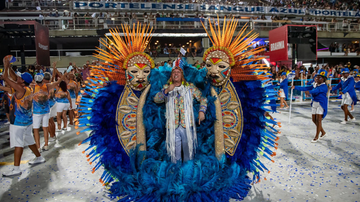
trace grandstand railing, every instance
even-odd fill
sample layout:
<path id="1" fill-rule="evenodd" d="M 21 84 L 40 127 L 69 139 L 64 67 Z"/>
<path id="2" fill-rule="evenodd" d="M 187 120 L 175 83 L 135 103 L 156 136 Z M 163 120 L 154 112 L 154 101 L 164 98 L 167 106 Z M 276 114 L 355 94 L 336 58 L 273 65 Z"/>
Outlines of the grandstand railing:
<path id="1" fill-rule="evenodd" d="M 62 0 L 54 0 L 50 1 L 46 0 L 10 0 L 12 1 L 7 1 L 5 5 L 7 9 L 16 8 L 21 9 L 21 8 L 37 10 L 38 8 L 47 9 L 48 9 L 69 10 L 72 3 L 72 1 Z"/>
<path id="2" fill-rule="evenodd" d="M 95 18 L 89 17 L 38 17 L 0 17 L 0 21 L 36 20 L 46 26 L 51 30 L 81 29 L 104 29 L 121 26 L 121 24 L 128 24 L 131 26 L 135 23 L 139 22 L 148 24 L 155 29 L 203 29 L 200 21 L 158 21 L 155 19 L 157 18 L 151 19 L 138 18 L 134 19 L 122 17 L 97 17 Z M 317 25 L 318 31 L 330 32 L 337 31 L 342 31 L 346 32 L 351 31 L 360 31 L 360 25 L 351 23 L 345 24 L 341 22 L 335 23 L 327 22 L 305 21 L 283 21 L 261 20 L 253 20 L 239 19 L 238 28 L 239 29 L 246 24 L 248 24 L 248 29 L 261 30 L 268 31 L 287 24 L 298 25 Z M 208 27 L 208 20 L 203 20 L 205 27 Z"/>

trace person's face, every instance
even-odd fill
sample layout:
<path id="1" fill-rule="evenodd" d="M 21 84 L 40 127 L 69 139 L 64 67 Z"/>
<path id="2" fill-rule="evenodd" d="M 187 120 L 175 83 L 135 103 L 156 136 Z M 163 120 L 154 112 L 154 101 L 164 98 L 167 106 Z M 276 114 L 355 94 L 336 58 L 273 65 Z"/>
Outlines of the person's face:
<path id="1" fill-rule="evenodd" d="M 50 83 L 50 80 L 43 79 L 43 83 L 48 84 L 46 83 Z"/>
<path id="2" fill-rule="evenodd" d="M 73 74 L 69 74 L 69 79 L 74 80 L 75 79 L 75 75 Z"/>
<path id="3" fill-rule="evenodd" d="M 359 81 L 360 79 L 360 77 L 355 77 L 355 81 Z"/>
<path id="4" fill-rule="evenodd" d="M 345 78 L 347 78 L 349 75 L 349 73 L 344 73 L 341 75 Z"/>
<path id="5" fill-rule="evenodd" d="M 134 65 L 127 68 L 126 73 L 127 82 L 128 82 L 133 89 L 138 90 L 143 90 L 149 83 L 149 77 L 151 70 L 150 66 L 146 65 L 145 67 L 141 68 L 138 67 Z"/>
<path id="6" fill-rule="evenodd" d="M 228 78 L 230 74 L 230 66 L 228 62 L 222 61 L 219 62 L 214 60 L 214 58 L 210 58 L 206 60 L 207 76 L 211 79 L 212 83 L 212 85 L 217 86 L 219 86 L 223 84 Z"/>
<path id="7" fill-rule="evenodd" d="M 171 78 L 174 83 L 177 82 L 181 82 L 182 78 L 182 72 L 178 69 L 174 69 L 172 72 Z"/>
<path id="8" fill-rule="evenodd" d="M 318 75 L 315 80 L 317 84 L 320 84 L 324 82 L 324 77 L 320 75 Z"/>
<path id="9" fill-rule="evenodd" d="M 24 87 L 25 85 L 24 80 L 20 77 L 18 75 L 17 79 L 17 83 Z"/>

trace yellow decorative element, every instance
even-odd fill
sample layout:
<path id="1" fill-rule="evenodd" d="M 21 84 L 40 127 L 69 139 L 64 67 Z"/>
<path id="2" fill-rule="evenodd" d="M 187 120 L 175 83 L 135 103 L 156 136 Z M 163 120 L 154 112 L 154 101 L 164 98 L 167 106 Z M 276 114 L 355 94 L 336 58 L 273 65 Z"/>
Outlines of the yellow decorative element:
<path id="1" fill-rule="evenodd" d="M 134 97 L 130 97 L 126 98 L 127 102 L 129 105 L 133 105 L 133 106 L 138 104 L 138 99 L 137 99 Z"/>
<path id="2" fill-rule="evenodd" d="M 136 121 L 137 117 L 136 114 L 137 108 L 131 106 L 138 105 L 138 99 L 129 85 L 125 85 L 124 89 L 122 93 L 118 102 L 116 114 L 116 119 L 117 125 L 116 129 L 119 140 L 122 146 L 129 156 L 129 150 L 135 148 L 136 145 L 137 133 L 136 129 L 137 125 Z"/>
<path id="3" fill-rule="evenodd" d="M 146 67 L 147 65 L 153 68 L 155 67 L 155 64 L 153 60 L 148 54 L 141 52 L 136 52 L 129 54 L 125 59 L 125 60 L 123 64 L 123 68 L 126 69 L 130 66 L 134 65 L 139 68 L 142 69 Z M 138 64 L 146 64 L 146 65 L 142 66 Z M 131 60 L 132 62 L 134 64 L 129 64 L 130 62 Z M 137 59 L 133 60 L 131 59 L 135 58 Z M 138 57 L 141 56 L 143 57 Z"/>
<path id="4" fill-rule="evenodd" d="M 215 133 L 215 154 L 217 158 L 219 161 L 223 160 L 224 156 L 225 143 L 224 142 L 224 135 L 223 126 L 221 108 L 221 104 L 218 95 L 213 87 L 211 87 L 211 95 L 216 97 L 217 98 L 214 102 L 215 107 L 216 111 L 216 120 L 214 125 Z"/>
<path id="5" fill-rule="evenodd" d="M 217 60 L 214 59 L 216 58 L 210 58 L 210 60 L 212 63 L 213 64 L 217 64 L 223 60 L 220 58 Z"/>
<path id="6" fill-rule="evenodd" d="M 210 61 L 214 64 L 216 64 L 222 61 L 222 60 L 228 62 L 232 67 L 235 63 L 234 56 L 226 47 L 214 46 L 212 47 L 207 49 L 204 54 L 203 59 L 203 61 L 205 61 L 209 58 Z M 215 51 L 219 51 L 225 53 L 225 55 L 229 58 L 225 58 L 224 59 L 223 54 L 211 54 L 215 52 Z M 213 59 L 215 57 L 220 59 L 218 60 L 212 61 L 212 57 Z"/>
<path id="7" fill-rule="evenodd" d="M 221 91 L 219 95 L 221 103 L 221 107 L 222 119 L 224 124 L 223 129 L 225 136 L 225 150 L 230 156 L 233 156 L 241 139 L 243 130 L 243 113 L 240 100 L 233 85 L 231 81 L 227 81 Z M 226 142 L 227 139 L 232 140 Z"/>
<path id="8" fill-rule="evenodd" d="M 151 86 L 151 84 L 147 86 L 141 95 L 139 99 L 137 110 L 137 117 L 136 115 L 137 120 L 137 124 L 136 129 L 137 135 L 136 142 L 139 147 L 138 146 L 138 151 L 140 152 L 144 152 L 145 154 L 146 148 L 146 138 L 145 127 L 143 121 L 143 109 L 146 99 L 146 98 Z M 140 159 L 144 160 L 145 158 L 145 156 L 139 156 Z"/>
<path id="9" fill-rule="evenodd" d="M 0 166 L 7 165 L 14 165 L 14 162 L 0 162 Z M 25 164 L 29 162 L 29 160 L 23 160 L 25 161 L 21 161 L 20 164 Z"/>

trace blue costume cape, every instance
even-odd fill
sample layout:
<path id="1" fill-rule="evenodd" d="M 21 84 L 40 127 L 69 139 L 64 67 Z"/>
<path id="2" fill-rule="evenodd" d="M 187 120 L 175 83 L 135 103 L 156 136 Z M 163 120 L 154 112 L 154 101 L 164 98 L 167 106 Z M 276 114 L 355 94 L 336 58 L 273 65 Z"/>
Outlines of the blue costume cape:
<path id="1" fill-rule="evenodd" d="M 287 78 L 283 80 L 280 84 L 280 88 L 284 90 L 285 95 L 285 99 L 289 98 L 288 97 L 288 79 Z"/>
<path id="2" fill-rule="evenodd" d="M 207 202 L 213 201 L 226 202 L 232 199 L 241 200 L 245 198 L 251 188 L 250 183 L 255 182 L 260 178 L 260 172 L 267 171 L 266 167 L 259 159 L 259 154 L 269 160 L 276 154 L 271 148 L 277 148 L 276 131 L 270 126 L 277 123 L 264 117 L 264 111 L 265 102 L 275 99 L 272 94 L 276 94 L 272 85 L 264 85 L 262 81 L 242 81 L 233 83 L 239 97 L 243 110 L 243 117 L 244 127 L 239 145 L 233 156 L 226 154 L 226 162 L 220 162 L 215 156 L 214 137 L 214 123 L 216 119 L 214 102 L 216 98 L 211 95 L 211 86 L 206 77 L 206 68 L 199 70 L 187 64 L 183 67 L 186 80 L 194 84 L 202 91 L 202 95 L 208 99 L 208 109 L 206 113 L 206 119 L 197 127 L 198 143 L 195 159 L 181 164 L 172 164 L 166 152 L 165 142 L 166 132 L 165 105 L 154 103 L 153 98 L 163 87 L 167 83 L 171 73 L 171 67 L 167 65 L 151 71 L 150 76 L 151 86 L 143 110 L 144 124 L 146 132 L 147 144 L 145 159 L 139 165 L 135 150 L 127 154 L 121 145 L 116 131 L 117 123 L 116 119 L 117 111 L 117 104 L 124 87 L 114 82 L 106 83 L 103 88 L 96 88 L 84 87 L 90 91 L 82 97 L 80 110 L 83 114 L 79 119 L 79 127 L 90 126 L 80 132 L 91 130 L 91 135 L 81 143 L 89 142 L 89 147 L 84 151 L 89 159 L 90 164 L 94 163 L 93 173 L 103 165 L 104 171 L 99 182 L 109 186 L 109 196 L 122 202 L 139 201 L 172 201 Z M 198 111 L 199 103 L 195 100 L 193 104 L 194 111 Z M 89 80 L 101 84 L 101 81 Z M 248 173 L 252 173 L 252 181 Z M 197 119 L 197 113 L 194 113 L 195 119 Z"/>
<path id="3" fill-rule="evenodd" d="M 327 114 L 328 108 L 328 100 L 327 96 L 328 88 L 326 84 L 325 83 L 315 88 L 312 85 L 307 87 L 301 87 L 295 86 L 296 91 L 297 90 L 304 91 L 309 91 L 309 92 L 312 96 L 312 101 L 311 106 L 313 103 L 313 101 L 319 102 L 321 106 L 324 109 L 323 120 Z"/>
<path id="4" fill-rule="evenodd" d="M 360 81 L 356 82 L 355 83 L 355 90 L 359 90 L 360 92 Z"/>
<path id="5" fill-rule="evenodd" d="M 356 105 L 357 101 L 357 97 L 355 91 L 355 82 L 353 77 L 347 77 L 349 78 L 345 81 L 341 80 L 341 82 L 336 86 L 332 88 L 333 91 L 341 88 L 342 93 L 344 94 L 348 92 L 353 101 L 354 105 Z"/>

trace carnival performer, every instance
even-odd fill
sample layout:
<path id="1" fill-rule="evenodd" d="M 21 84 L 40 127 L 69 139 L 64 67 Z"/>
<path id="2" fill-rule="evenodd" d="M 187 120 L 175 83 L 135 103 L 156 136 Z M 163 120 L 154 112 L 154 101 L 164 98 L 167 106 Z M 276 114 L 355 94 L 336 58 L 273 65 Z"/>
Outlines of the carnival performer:
<path id="1" fill-rule="evenodd" d="M 358 100 L 360 100 L 360 93 L 359 89 L 356 88 L 359 88 L 360 84 L 359 82 L 358 82 L 360 78 L 359 79 L 359 75 L 358 77 L 359 73 L 358 69 L 354 69 L 353 71 L 353 75 L 355 82 L 355 89 L 356 95 Z M 354 107 L 354 103 L 352 103 L 350 112 L 354 112 L 355 111 Z"/>
<path id="2" fill-rule="evenodd" d="M 60 83 L 66 77 L 65 73 L 57 82 L 53 83 L 46 83 L 43 81 L 44 77 L 44 73 L 39 73 L 35 75 L 35 80 L 36 84 L 31 84 L 30 86 L 33 90 L 33 124 L 34 136 L 36 144 L 40 152 L 43 150 L 48 152 L 49 148 L 48 146 L 49 140 L 49 128 L 50 110 L 49 95 L 50 89 L 52 89 Z M 44 139 L 45 145 L 40 149 L 40 138 L 39 129 L 42 122 L 42 126 L 44 133 Z M 52 63 L 55 70 L 56 63 Z"/>
<path id="3" fill-rule="evenodd" d="M 305 87 L 296 86 L 292 86 L 292 89 L 295 89 L 301 91 L 309 91 L 309 92 L 312 96 L 312 104 L 311 102 L 312 110 L 312 120 L 316 126 L 316 133 L 314 139 L 310 142 L 315 143 L 320 139 L 323 138 L 326 134 L 322 126 L 322 121 L 325 117 L 327 113 L 328 109 L 328 100 L 327 96 L 328 88 L 325 82 L 327 79 L 328 73 L 325 69 L 320 69 L 316 75 L 316 77 L 315 81 L 311 86 Z M 321 131 L 321 136 L 319 136 L 319 135 Z"/>
<path id="4" fill-rule="evenodd" d="M 57 116 L 56 108 L 55 91 L 55 86 L 50 86 L 49 91 L 49 105 L 50 109 L 49 122 L 49 132 L 50 136 L 49 141 L 52 142 L 56 140 L 56 134 L 55 136 L 56 126 L 53 118 Z M 44 78 L 43 80 L 45 84 L 48 84 L 53 83 L 54 75 L 53 78 L 49 72 L 45 72 L 44 74 Z"/>
<path id="5" fill-rule="evenodd" d="M 12 97 L 13 91 L 14 90 L 5 83 L 7 82 L 4 82 L 5 85 L 3 86 L 0 82 L 0 90 L 4 91 L 4 96 L 3 94 L 2 100 L 5 111 L 6 116 L 8 120 L 8 123 L 10 123 L 10 116 L 9 114 L 10 110 L 9 106 L 10 108 L 10 104 Z"/>
<path id="6" fill-rule="evenodd" d="M 4 57 L 3 62 L 5 68 L 4 75 L 4 79 L 7 84 L 15 91 L 12 98 L 10 106 L 10 136 L 10 147 L 15 148 L 14 153 L 14 166 L 12 170 L 3 174 L 3 176 L 14 176 L 23 174 L 20 168 L 20 162 L 24 147 L 28 146 L 37 157 L 30 161 L 29 162 L 30 165 L 44 163 L 45 159 L 41 155 L 35 143 L 34 138 L 32 134 L 32 90 L 28 87 L 32 81 L 32 76 L 28 73 L 22 73 L 21 76 L 17 76 L 10 67 L 10 61 L 14 61 L 13 56 L 9 55 Z M 16 79 L 16 82 L 12 81 Z M 10 76 L 13 80 L 8 77 Z"/>
<path id="7" fill-rule="evenodd" d="M 288 96 L 288 81 L 287 77 L 286 72 L 282 72 L 280 81 L 279 86 L 280 84 L 280 109 L 283 109 L 285 105 L 286 106 L 285 109 L 288 109 L 289 107 L 286 101 L 286 99 Z"/>
<path id="8" fill-rule="evenodd" d="M 201 96 L 201 92 L 192 84 L 186 82 L 183 74 L 183 70 L 179 67 L 175 66 L 172 71 L 171 76 L 169 80 L 169 84 L 164 86 L 163 90 L 154 96 L 154 101 L 157 103 L 161 103 L 166 102 L 166 118 L 167 122 L 166 127 L 166 146 L 168 154 L 171 158 L 171 162 L 175 163 L 181 161 L 182 151 L 183 153 L 183 161 L 185 162 L 193 159 L 196 149 L 197 143 L 196 128 L 196 124 L 193 112 L 193 99 L 199 100 L 200 104 L 198 125 L 204 120 L 207 107 L 207 99 Z"/>
<path id="9" fill-rule="evenodd" d="M 61 81 L 58 87 L 56 87 L 56 91 L 55 95 L 57 104 L 56 108 L 57 110 L 57 117 L 58 131 L 61 131 L 61 123 L 63 119 L 63 131 L 64 133 L 67 129 L 67 119 L 66 112 L 68 109 L 73 107 L 72 104 L 70 96 L 70 94 L 67 89 L 67 85 L 65 81 Z"/>
<path id="10" fill-rule="evenodd" d="M 79 90 L 78 89 L 78 85 L 76 81 L 75 80 L 75 76 L 73 72 L 70 72 L 68 76 L 67 86 L 69 90 L 68 90 L 70 94 L 72 106 L 74 108 L 70 108 L 69 111 L 69 121 L 70 119 L 69 125 L 72 125 L 73 127 L 74 123 L 75 111 L 77 107 L 76 106 L 76 98 L 77 100 Z"/>
<path id="11" fill-rule="evenodd" d="M 342 96 L 341 108 L 344 112 L 345 117 L 344 121 L 341 122 L 341 124 L 346 124 L 348 121 L 348 115 L 349 117 L 351 122 L 356 120 L 354 116 L 349 112 L 348 107 L 349 105 L 350 107 L 353 102 L 356 106 L 357 99 L 354 86 L 355 86 L 355 84 L 354 77 L 350 77 L 349 74 L 350 72 L 348 68 L 343 68 L 342 70 L 342 74 L 341 81 L 338 85 L 332 88 L 333 92 L 334 91 L 341 88 L 341 92 L 340 93 Z"/>
<path id="12" fill-rule="evenodd" d="M 103 61 L 99 66 L 92 68 L 89 80 L 85 82 L 84 93 L 80 101 L 79 114 L 83 114 L 76 120 L 76 127 L 89 126 L 81 131 L 92 130 L 91 135 L 81 143 L 91 144 L 84 152 L 93 166 L 93 173 L 102 166 L 104 171 L 99 181 L 109 188 L 112 197 L 126 197 L 126 200 L 137 201 L 227 201 L 231 198 L 241 200 L 247 195 L 251 187 L 248 173 L 253 173 L 253 183 L 260 180 L 260 172 L 268 170 L 258 157 L 262 156 L 270 160 L 277 154 L 270 149 L 277 148 L 277 131 L 267 125 L 273 121 L 264 117 L 264 104 L 273 97 L 263 83 L 267 78 L 264 74 L 267 70 L 266 65 L 257 63 L 264 58 L 257 56 L 264 48 L 249 49 L 258 35 L 254 33 L 242 34 L 248 30 L 246 26 L 234 37 L 239 22 L 234 19 L 217 19 L 217 27 L 209 20 L 211 34 L 209 38 L 214 46 L 205 51 L 203 60 L 206 64 L 206 68 L 199 70 L 187 63 L 173 70 L 169 65 L 154 70 L 153 60 L 143 53 L 150 37 L 148 30 L 139 24 L 131 29 L 127 26 L 122 26 L 122 31 L 110 30 L 111 35 L 105 40 L 99 40 L 106 48 L 97 50 L 97 57 Z M 196 128 L 196 136 L 192 133 L 193 149 L 189 149 L 189 154 L 182 148 L 185 158 L 177 157 L 183 163 L 176 163 L 175 136 L 175 116 L 182 127 L 181 116 L 187 130 L 194 129 L 200 115 L 200 124 Z M 191 84 L 200 90 L 201 96 L 207 99 L 205 119 L 201 120 L 201 104 L 191 94 Z M 159 104 L 154 101 L 157 94 L 162 96 L 169 106 L 184 99 L 183 105 L 184 112 L 167 110 L 167 104 Z M 172 153 L 168 154 L 169 150 L 165 149 L 168 145 L 167 130 L 173 130 Z M 171 84 L 169 79 L 173 76 L 179 86 L 168 89 Z M 186 138 L 181 139 L 182 147 L 190 144 L 186 132 Z M 174 125 L 169 127 L 167 121 L 171 118 Z M 178 81 L 182 73 L 181 67 L 185 80 Z M 219 30 L 220 24 L 224 31 Z M 190 116 L 185 114 L 190 110 Z M 197 148 L 193 145 L 196 140 Z"/>
<path id="13" fill-rule="evenodd" d="M 355 89 L 356 95 L 358 100 L 360 100 L 360 74 L 356 74 L 354 78 L 355 78 Z"/>

